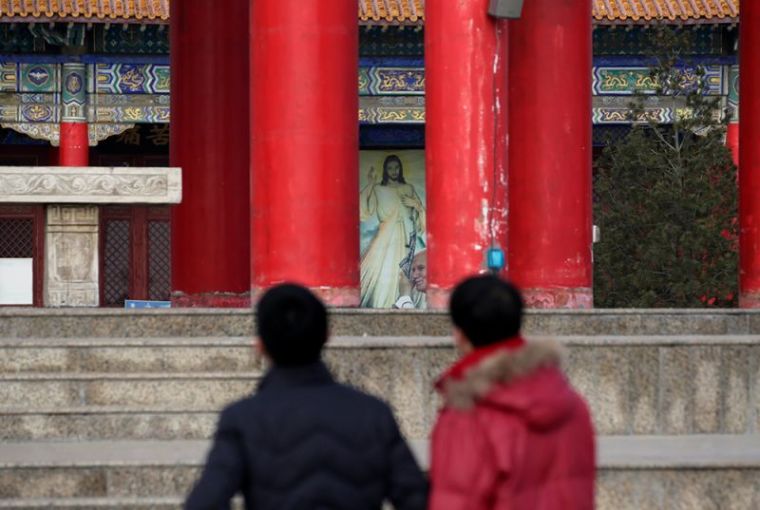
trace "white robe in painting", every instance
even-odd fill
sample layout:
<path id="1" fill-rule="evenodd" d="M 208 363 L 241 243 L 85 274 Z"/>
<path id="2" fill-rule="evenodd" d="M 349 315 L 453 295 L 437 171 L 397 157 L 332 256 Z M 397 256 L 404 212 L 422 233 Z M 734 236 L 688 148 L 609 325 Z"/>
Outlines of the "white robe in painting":
<path id="1" fill-rule="evenodd" d="M 369 184 L 360 193 L 361 216 L 362 222 L 376 215 L 379 225 L 377 233 L 372 239 L 361 259 L 361 307 L 392 308 L 399 297 L 399 287 L 400 263 L 407 256 L 410 235 L 415 227 L 420 237 L 425 229 L 425 213 L 420 200 L 411 184 L 400 184 L 395 186 L 375 184 Z M 404 198 L 419 205 L 415 209 L 404 204 Z"/>

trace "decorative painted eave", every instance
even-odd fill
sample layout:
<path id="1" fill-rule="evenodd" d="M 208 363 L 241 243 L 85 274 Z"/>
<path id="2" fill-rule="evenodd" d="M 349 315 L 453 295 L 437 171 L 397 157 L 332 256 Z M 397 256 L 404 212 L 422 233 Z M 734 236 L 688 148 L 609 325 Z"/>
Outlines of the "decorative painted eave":
<path id="1" fill-rule="evenodd" d="M 67 21 L 110 23 L 168 23 L 170 12 L 170 0 L 0 0 L 0 22 Z M 740 0 L 593 0 L 592 17 L 594 23 L 602 25 L 667 23 L 686 24 L 717 24 L 738 22 Z M 364 25 L 423 25 L 425 17 L 425 0 L 358 0 L 358 21 Z"/>

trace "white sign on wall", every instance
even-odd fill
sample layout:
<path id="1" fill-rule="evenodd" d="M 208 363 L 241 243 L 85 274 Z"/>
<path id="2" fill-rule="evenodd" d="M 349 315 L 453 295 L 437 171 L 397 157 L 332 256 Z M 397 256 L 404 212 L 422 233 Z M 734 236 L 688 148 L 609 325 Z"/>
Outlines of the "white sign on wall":
<path id="1" fill-rule="evenodd" d="M 0 258 L 0 305 L 33 305 L 33 258 Z"/>

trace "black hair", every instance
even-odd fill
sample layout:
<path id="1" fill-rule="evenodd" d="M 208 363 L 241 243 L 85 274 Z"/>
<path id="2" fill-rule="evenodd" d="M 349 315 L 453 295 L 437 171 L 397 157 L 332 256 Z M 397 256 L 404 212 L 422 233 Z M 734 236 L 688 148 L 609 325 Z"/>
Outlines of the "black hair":
<path id="1" fill-rule="evenodd" d="M 387 185 L 390 178 L 388 174 L 387 168 L 389 163 L 394 161 L 398 163 L 399 167 L 399 175 L 397 180 L 401 183 L 406 184 L 403 174 L 403 164 L 400 159 L 397 155 L 390 155 L 385 158 L 383 165 L 383 171 L 381 185 Z"/>
<path id="2" fill-rule="evenodd" d="M 297 284 L 283 284 L 271 288 L 262 296 L 256 307 L 257 323 L 257 333 L 264 345 L 269 356 L 275 365 L 284 366 L 300 366 L 316 362 L 320 359 L 321 351 L 327 340 L 328 332 L 328 324 L 327 311 L 323 303 L 309 290 Z"/>
<path id="3" fill-rule="evenodd" d="M 517 288 L 509 282 L 492 275 L 483 275 L 469 278 L 460 283 L 453 292 L 450 299 L 450 313 L 454 325 L 461 330 L 473 346 L 479 347 L 495 343 L 513 337 L 519 333 L 521 325 L 523 308 L 523 300 Z"/>

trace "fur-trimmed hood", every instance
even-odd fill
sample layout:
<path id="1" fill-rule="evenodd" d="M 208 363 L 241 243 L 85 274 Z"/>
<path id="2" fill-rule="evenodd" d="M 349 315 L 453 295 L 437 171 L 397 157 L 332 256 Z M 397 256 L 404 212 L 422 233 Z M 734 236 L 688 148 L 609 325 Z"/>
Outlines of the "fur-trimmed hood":
<path id="1" fill-rule="evenodd" d="M 526 342 L 519 338 L 515 344 L 515 338 L 500 345 L 489 346 L 485 352 L 478 349 L 455 364 L 438 382 L 436 386 L 443 396 L 446 407 L 459 410 L 469 410 L 477 405 L 498 408 L 521 415 L 535 428 L 550 428 L 564 421 L 574 406 L 575 395 L 561 371 L 562 349 L 555 340 L 534 340 Z"/>

